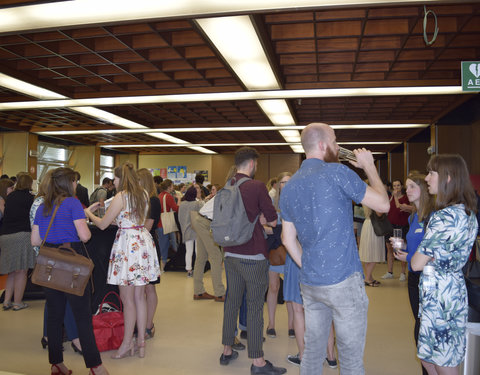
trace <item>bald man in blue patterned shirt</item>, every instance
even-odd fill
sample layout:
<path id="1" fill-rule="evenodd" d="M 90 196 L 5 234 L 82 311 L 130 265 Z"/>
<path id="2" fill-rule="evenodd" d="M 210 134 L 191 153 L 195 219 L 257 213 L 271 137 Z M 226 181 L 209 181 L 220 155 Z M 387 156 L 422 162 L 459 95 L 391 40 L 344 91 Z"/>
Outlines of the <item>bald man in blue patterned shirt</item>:
<path id="1" fill-rule="evenodd" d="M 307 126 L 302 133 L 302 144 L 307 158 L 283 190 L 280 200 L 280 207 L 282 214 L 282 240 L 293 259 L 301 268 L 300 282 L 305 312 L 305 349 L 301 364 L 301 375 L 318 374 L 326 354 L 328 336 L 333 320 L 335 327 L 340 365 L 342 375 L 364 375 L 363 357 L 367 324 L 368 299 L 365 292 L 363 274 L 353 230 L 352 200 L 365 205 L 379 212 L 388 212 L 389 208 L 388 196 L 378 175 L 371 152 L 361 149 L 354 151 L 357 161 L 350 164 L 364 170 L 372 186 L 366 185 L 353 170 L 338 162 L 338 147 L 333 129 L 326 124 L 314 123 Z"/>

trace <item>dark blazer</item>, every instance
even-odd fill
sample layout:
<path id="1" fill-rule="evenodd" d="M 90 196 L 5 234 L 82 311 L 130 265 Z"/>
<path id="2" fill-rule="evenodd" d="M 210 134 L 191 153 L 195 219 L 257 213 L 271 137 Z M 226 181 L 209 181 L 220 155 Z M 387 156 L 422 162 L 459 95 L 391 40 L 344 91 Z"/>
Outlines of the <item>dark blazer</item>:
<path id="1" fill-rule="evenodd" d="M 90 206 L 89 201 L 88 189 L 80 184 L 79 182 L 77 185 L 76 192 L 76 196 L 85 207 L 85 208 Z"/>

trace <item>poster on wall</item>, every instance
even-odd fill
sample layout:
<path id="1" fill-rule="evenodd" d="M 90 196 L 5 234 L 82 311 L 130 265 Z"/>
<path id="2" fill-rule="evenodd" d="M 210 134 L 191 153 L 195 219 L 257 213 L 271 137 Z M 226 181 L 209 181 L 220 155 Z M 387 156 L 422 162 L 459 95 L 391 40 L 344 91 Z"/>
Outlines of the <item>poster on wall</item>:
<path id="1" fill-rule="evenodd" d="M 159 176 L 166 180 L 167 176 L 167 168 L 150 168 L 149 170 L 152 174 L 152 176 Z"/>
<path id="2" fill-rule="evenodd" d="M 177 166 L 177 176 L 176 174 L 177 179 L 186 179 L 187 177 L 187 167 L 185 166 Z"/>
<path id="3" fill-rule="evenodd" d="M 177 166 L 168 166 L 167 169 L 167 178 L 173 180 L 175 180 L 177 177 Z"/>

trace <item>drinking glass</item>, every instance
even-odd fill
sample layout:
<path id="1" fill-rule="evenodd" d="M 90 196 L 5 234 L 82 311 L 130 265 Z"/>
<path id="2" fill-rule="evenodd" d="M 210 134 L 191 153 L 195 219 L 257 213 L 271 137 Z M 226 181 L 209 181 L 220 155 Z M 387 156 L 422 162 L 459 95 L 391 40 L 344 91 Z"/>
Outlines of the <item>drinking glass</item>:
<path id="1" fill-rule="evenodd" d="M 97 216 L 101 218 L 103 218 L 105 214 L 105 206 L 99 206 L 97 209 Z"/>
<path id="2" fill-rule="evenodd" d="M 357 160 L 355 154 L 351 151 L 345 148 L 341 147 L 340 146 L 338 152 L 339 160 L 342 161 L 352 161 L 356 162 Z"/>
<path id="3" fill-rule="evenodd" d="M 401 249 L 403 243 L 402 236 L 402 229 L 393 229 L 393 248 L 397 250 Z"/>

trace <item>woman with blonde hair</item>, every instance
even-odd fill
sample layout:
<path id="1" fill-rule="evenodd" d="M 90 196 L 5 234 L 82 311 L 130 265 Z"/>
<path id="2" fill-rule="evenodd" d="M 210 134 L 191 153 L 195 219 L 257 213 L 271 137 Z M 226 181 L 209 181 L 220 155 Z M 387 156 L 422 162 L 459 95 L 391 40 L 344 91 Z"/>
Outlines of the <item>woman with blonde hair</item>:
<path id="1" fill-rule="evenodd" d="M 145 226 L 148 209 L 149 198 L 147 193 L 139 183 L 139 178 L 131 163 L 127 162 L 120 167 L 114 169 L 114 183 L 118 192 L 112 201 L 103 218 L 96 217 L 93 213 L 99 206 L 99 202 L 92 204 L 85 212 L 92 222 L 102 230 L 106 228 L 116 219 L 118 229 L 111 252 L 107 280 L 108 284 L 119 285 L 120 294 L 124 309 L 124 336 L 122 344 L 112 358 L 119 359 L 135 354 L 135 344 L 133 339 L 134 329 L 136 322 L 138 333 L 137 344 L 139 357 L 143 358 L 145 354 L 145 336 L 147 316 L 147 306 L 145 294 L 145 288 L 148 283 L 157 279 L 160 274 L 158 259 L 154 243 L 152 237 Z"/>
<path id="2" fill-rule="evenodd" d="M 458 374 L 458 367 L 465 357 L 466 347 L 466 327 L 468 312 L 467 292 L 462 269 L 467 261 L 477 234 L 478 226 L 476 217 L 477 201 L 465 161 L 460 155 L 445 155 L 432 156 L 427 166 L 428 174 L 425 178 L 430 194 L 436 195 L 434 211 L 426 227 L 425 234 L 416 252 L 411 259 L 411 268 L 415 271 L 422 271 L 420 278 L 420 325 L 417 354 L 429 374 Z"/>
<path id="3" fill-rule="evenodd" d="M 85 247 L 81 242 L 86 242 L 91 238 L 91 233 L 86 223 L 84 210 L 79 200 L 75 198 L 76 180 L 74 171 L 69 168 L 56 168 L 52 173 L 44 195 L 44 201 L 36 211 L 31 237 L 31 245 L 36 246 L 41 245 L 43 239 L 48 247 L 58 247 L 64 243 L 68 243 L 78 253 L 84 256 L 88 256 Z M 88 282 L 83 295 L 79 296 L 44 287 L 48 312 L 47 329 L 49 361 L 52 365 L 51 374 L 69 375 L 73 372 L 63 364 L 62 341 L 63 335 L 62 330 L 67 300 L 72 308 L 78 330 L 83 355 L 86 367 L 90 369 L 90 375 L 109 374 L 103 365 L 96 343 L 93 331 L 91 312 L 91 286 Z M 55 212 L 55 216 L 49 231 L 47 230 Z"/>
<path id="4" fill-rule="evenodd" d="M 142 168 L 137 171 L 140 184 L 147 192 L 150 198 L 150 203 L 148 217 L 145 222 L 145 226 L 152 236 L 154 241 L 158 259 L 160 259 L 160 250 L 156 230 L 160 216 L 161 207 L 159 199 L 158 199 L 156 186 L 152 175 L 148 169 Z M 160 284 L 160 275 L 157 280 L 152 281 L 145 287 L 147 306 L 147 319 L 145 335 L 145 340 L 153 337 L 155 333 L 155 329 L 153 321 L 158 303 L 158 297 L 156 291 L 156 284 Z"/>

